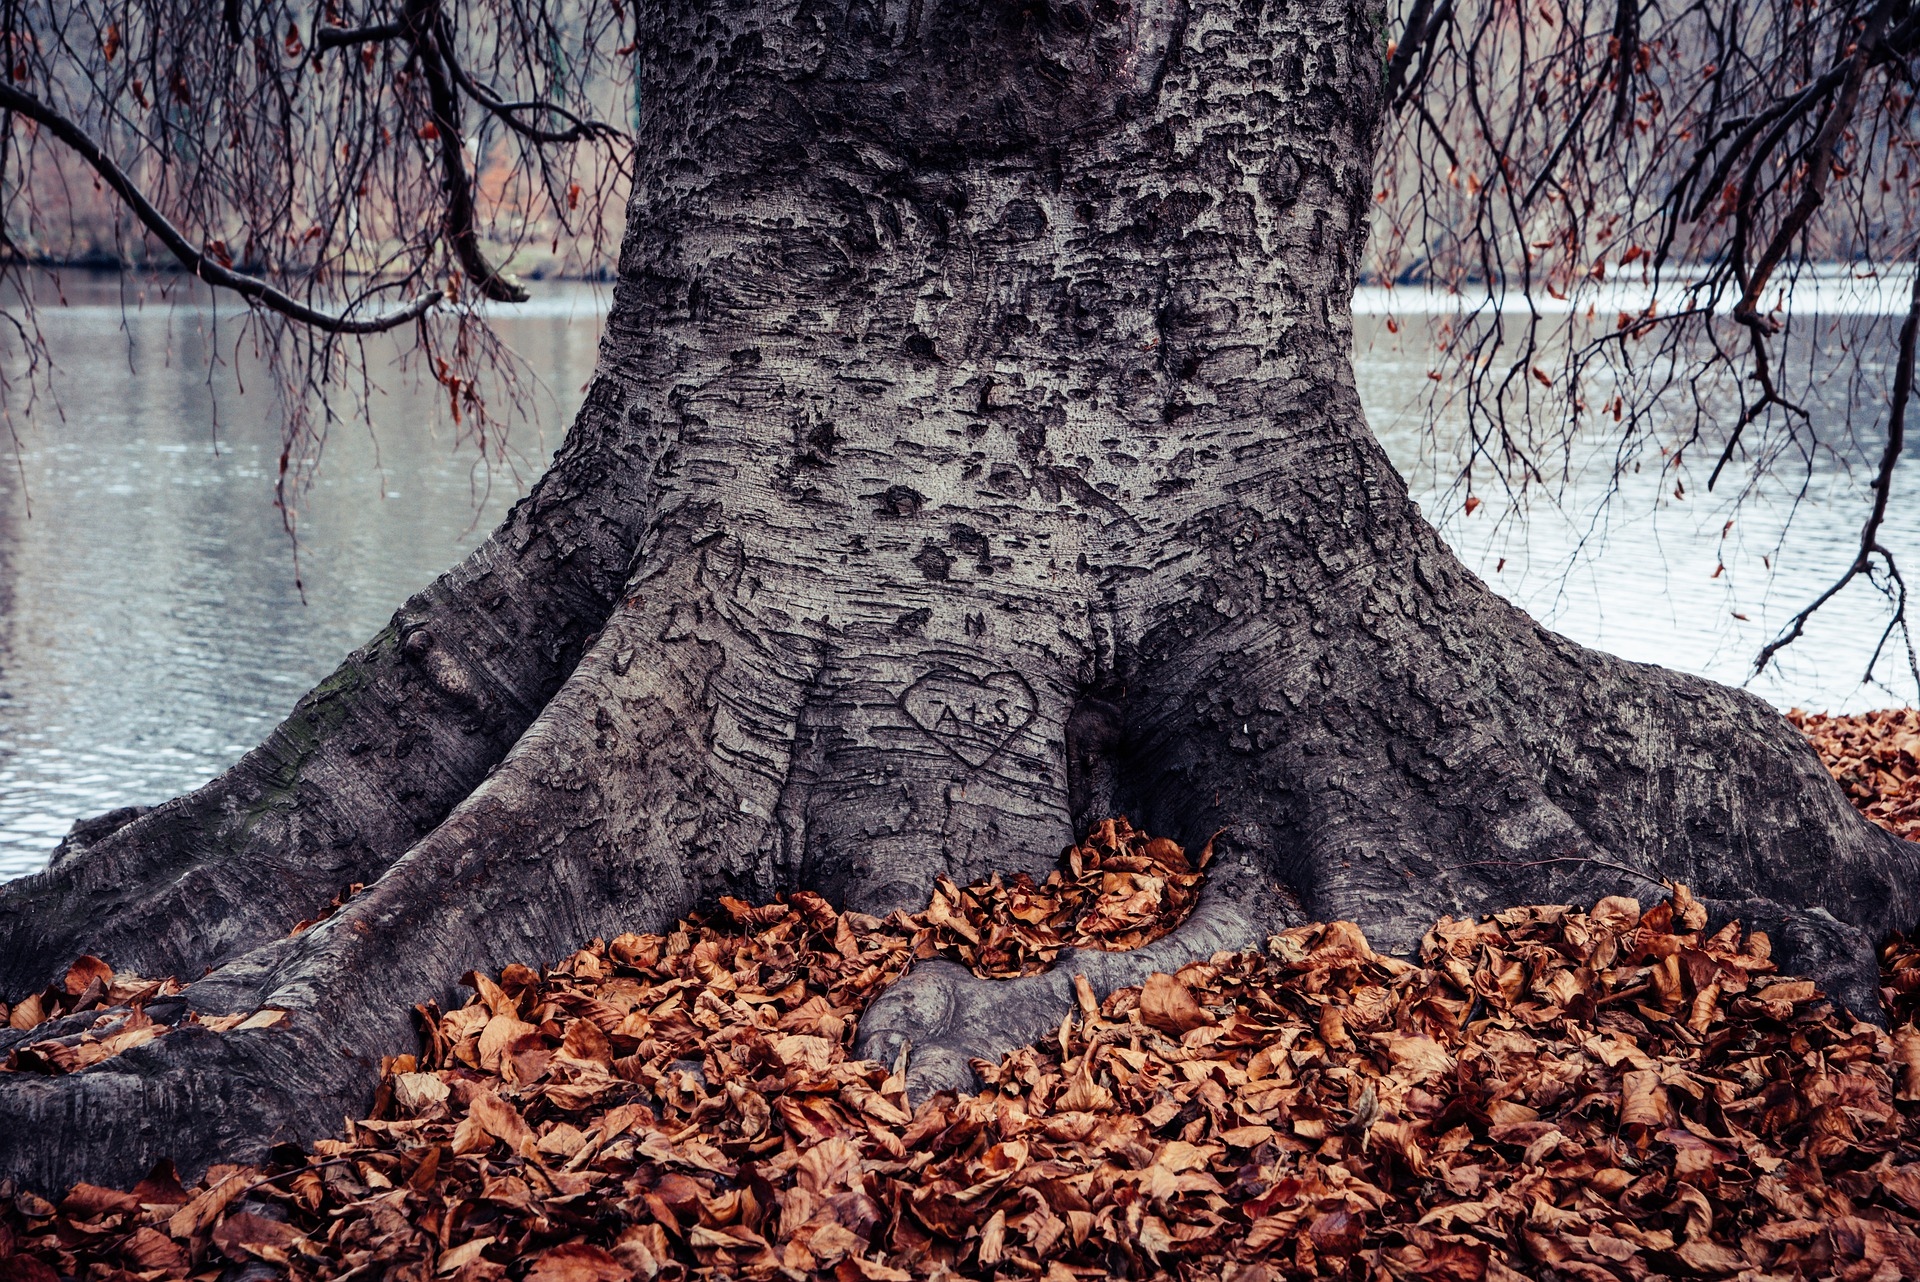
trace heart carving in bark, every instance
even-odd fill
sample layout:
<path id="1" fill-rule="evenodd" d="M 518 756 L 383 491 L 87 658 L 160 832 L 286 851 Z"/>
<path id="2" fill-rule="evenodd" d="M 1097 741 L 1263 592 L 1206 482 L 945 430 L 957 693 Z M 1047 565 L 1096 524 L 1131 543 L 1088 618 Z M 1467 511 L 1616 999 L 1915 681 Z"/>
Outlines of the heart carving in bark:
<path id="1" fill-rule="evenodd" d="M 902 694 L 898 703 L 909 719 L 938 744 L 973 770 L 983 767 L 1035 718 L 1038 703 L 1030 683 L 1018 673 L 1007 669 L 980 676 L 948 669 L 937 669 L 920 676 Z"/>

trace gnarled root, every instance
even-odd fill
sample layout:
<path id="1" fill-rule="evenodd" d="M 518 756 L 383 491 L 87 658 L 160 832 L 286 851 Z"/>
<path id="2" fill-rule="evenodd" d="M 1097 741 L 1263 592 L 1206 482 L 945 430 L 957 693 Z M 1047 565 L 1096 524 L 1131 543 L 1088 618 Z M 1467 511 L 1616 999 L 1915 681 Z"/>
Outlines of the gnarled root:
<path id="1" fill-rule="evenodd" d="M 1230 855 L 1216 859 L 1191 915 L 1177 928 L 1153 943 L 1125 952 L 1078 948 L 1064 951 L 1049 971 L 1004 981 L 979 978 L 953 961 L 921 962 L 877 998 L 862 1017 L 855 1049 L 860 1056 L 891 1064 L 906 1050 L 908 1098 L 916 1104 L 942 1089 L 969 1092 L 978 1088 L 971 1060 L 998 1061 L 1006 1052 L 1046 1037 L 1075 1006 L 1073 976 L 1084 976 L 1097 994 L 1140 984 L 1153 972 L 1171 972 L 1221 951 L 1260 950 L 1269 935 L 1299 921 L 1289 899 L 1251 863 Z"/>
<path id="2" fill-rule="evenodd" d="M 1709 931 L 1737 920 L 1745 932 L 1764 932 L 1768 936 L 1772 954 L 1783 972 L 1807 976 L 1856 1019 L 1884 1026 L 1888 1019 L 1880 995 L 1879 937 L 1840 920 L 1822 906 L 1802 907 L 1761 898 L 1699 899 L 1709 912 Z"/>
<path id="3" fill-rule="evenodd" d="M 1273 611 L 1222 625 L 1202 641 L 1177 635 L 1155 643 L 1141 687 L 1156 692 L 1130 708 L 1128 730 L 1148 802 L 1137 816 L 1152 831 L 1243 823 L 1313 920 L 1353 919 L 1381 951 L 1407 955 L 1438 916 L 1471 917 L 1520 904 L 1590 904 L 1607 895 L 1661 898 L 1664 884 L 1685 883 L 1716 919 L 1768 932 L 1781 970 L 1810 976 L 1858 1017 L 1878 1020 L 1876 942 L 1920 917 L 1920 851 L 1859 816 L 1799 732 L 1754 696 L 1697 678 L 1584 649 L 1549 633 L 1485 592 L 1442 549 L 1417 550 L 1418 580 L 1448 609 L 1407 600 L 1407 575 L 1357 575 L 1339 604 L 1361 615 L 1366 627 L 1328 626 L 1335 645 Z"/>

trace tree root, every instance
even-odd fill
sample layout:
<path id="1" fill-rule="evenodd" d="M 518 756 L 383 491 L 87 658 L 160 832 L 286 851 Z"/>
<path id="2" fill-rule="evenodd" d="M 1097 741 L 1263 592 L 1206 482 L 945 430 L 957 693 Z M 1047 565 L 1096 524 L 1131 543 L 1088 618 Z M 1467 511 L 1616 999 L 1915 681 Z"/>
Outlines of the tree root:
<path id="1" fill-rule="evenodd" d="M 0 1142 L 0 1165 L 24 1186 L 58 1194 L 80 1178 L 128 1188 L 162 1158 L 174 1159 L 190 1176 L 220 1158 L 257 1159 L 275 1140 L 310 1140 L 335 1129 L 342 1116 L 365 1104 L 380 1064 L 336 1042 L 326 1020 L 298 1012 L 272 1027 L 221 1033 L 191 1023 L 84 1072 L 56 1077 L 10 1072 L 0 1082 L 0 1111 L 8 1136 Z M 404 1036 L 404 1018 L 395 1010 L 396 1031 Z"/>
<path id="2" fill-rule="evenodd" d="M 396 612 L 391 623 L 299 701 L 270 737 L 212 783 L 149 810 L 127 807 L 77 825 L 45 871 L 0 886 L 0 1000 L 10 1000 L 57 977 L 79 953 L 101 956 L 120 970 L 193 977 L 273 940 L 355 883 L 371 884 L 481 784 L 556 693 L 606 619 L 627 576 L 644 507 L 625 487 L 633 463 L 611 426 L 619 407 L 615 384 L 597 379 L 568 442 L 534 492 L 484 544 Z M 596 521 L 578 521 L 561 498 L 593 495 Z"/>
<path id="3" fill-rule="evenodd" d="M 1009 1051 L 1048 1036 L 1075 1005 L 1073 976 L 1084 976 L 1098 994 L 1140 984 L 1153 972 L 1171 972 L 1221 951 L 1259 951 L 1270 934 L 1304 920 L 1252 864 L 1227 855 L 1213 865 L 1192 913 L 1178 928 L 1150 944 L 1125 952 L 1079 948 L 1067 950 L 1044 973 L 1005 980 L 981 979 L 951 960 L 922 961 L 876 999 L 861 1018 L 855 1054 L 889 1064 L 905 1052 L 908 1096 L 915 1105 L 944 1089 L 969 1093 L 978 1088 L 971 1060 L 997 1061 Z"/>
<path id="4" fill-rule="evenodd" d="M 1812 980 L 1855 1019 L 1886 1027 L 1888 1020 L 1881 1000 L 1878 941 L 1864 930 L 1839 920 L 1823 907 L 1800 908 L 1765 899 L 1698 899 L 1708 910 L 1710 931 L 1737 920 L 1746 933 L 1765 932 L 1772 946 L 1772 956 L 1783 973 L 1801 975 Z"/>

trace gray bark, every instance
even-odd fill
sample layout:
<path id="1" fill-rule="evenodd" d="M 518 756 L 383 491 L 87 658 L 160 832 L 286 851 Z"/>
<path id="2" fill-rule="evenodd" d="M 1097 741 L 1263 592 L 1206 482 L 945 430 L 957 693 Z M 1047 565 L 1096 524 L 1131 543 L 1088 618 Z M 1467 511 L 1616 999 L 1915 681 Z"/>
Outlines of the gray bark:
<path id="1" fill-rule="evenodd" d="M 1750 695 L 1584 650 L 1538 627 L 1467 573 L 1423 520 L 1365 424 L 1351 374 L 1349 297 L 1369 199 L 1382 61 L 1379 6 L 1342 0 L 1151 0 L 1138 4 L 829 3 L 646 8 L 642 154 L 598 384 L 555 470 L 485 548 L 415 601 L 234 771 L 0 894 L 1 974 L 14 991 L 48 981 L 80 950 L 150 973 L 198 974 L 181 1008 L 289 1011 L 276 1027 L 227 1035 L 181 1030 L 73 1077 L 0 1080 L 0 1165 L 39 1187 L 137 1178 L 161 1154 L 191 1167 L 326 1133 L 369 1096 L 377 1056 L 411 1048 L 407 1011 L 469 969 L 559 958 L 590 936 L 663 927 L 704 901 L 810 886 L 868 912 L 923 904 L 933 877 L 1046 870 L 1082 823 L 1112 812 L 1195 847 L 1218 829 L 1223 871 L 1194 920 L 1143 956 L 1070 959 L 1111 984 L 1306 917 L 1358 920 L 1380 949 L 1408 951 L 1436 915 L 1648 891 L 1661 876 L 1779 934 L 1780 944 L 1863 1012 L 1872 1009 L 1872 940 L 1913 920 L 1914 852 L 1857 817 L 1797 733 Z M 1058 1023 L 1069 971 L 989 992 L 932 966 L 907 978 L 869 1019 L 867 1047 L 912 1042 L 918 1088 L 958 1082 L 957 1064 Z M 369 886 L 319 928 L 284 937 L 350 880 Z"/>

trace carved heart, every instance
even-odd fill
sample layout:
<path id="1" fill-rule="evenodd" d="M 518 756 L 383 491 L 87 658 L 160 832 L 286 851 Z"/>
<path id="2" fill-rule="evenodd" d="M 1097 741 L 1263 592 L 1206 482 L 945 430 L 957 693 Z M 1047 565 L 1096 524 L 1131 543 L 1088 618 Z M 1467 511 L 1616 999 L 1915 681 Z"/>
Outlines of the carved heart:
<path id="1" fill-rule="evenodd" d="M 1012 670 L 996 671 L 981 677 L 953 670 L 934 670 L 915 680 L 900 697 L 899 704 L 909 719 L 938 744 L 973 770 L 983 767 L 1035 718 L 1038 701 L 1028 681 Z"/>

